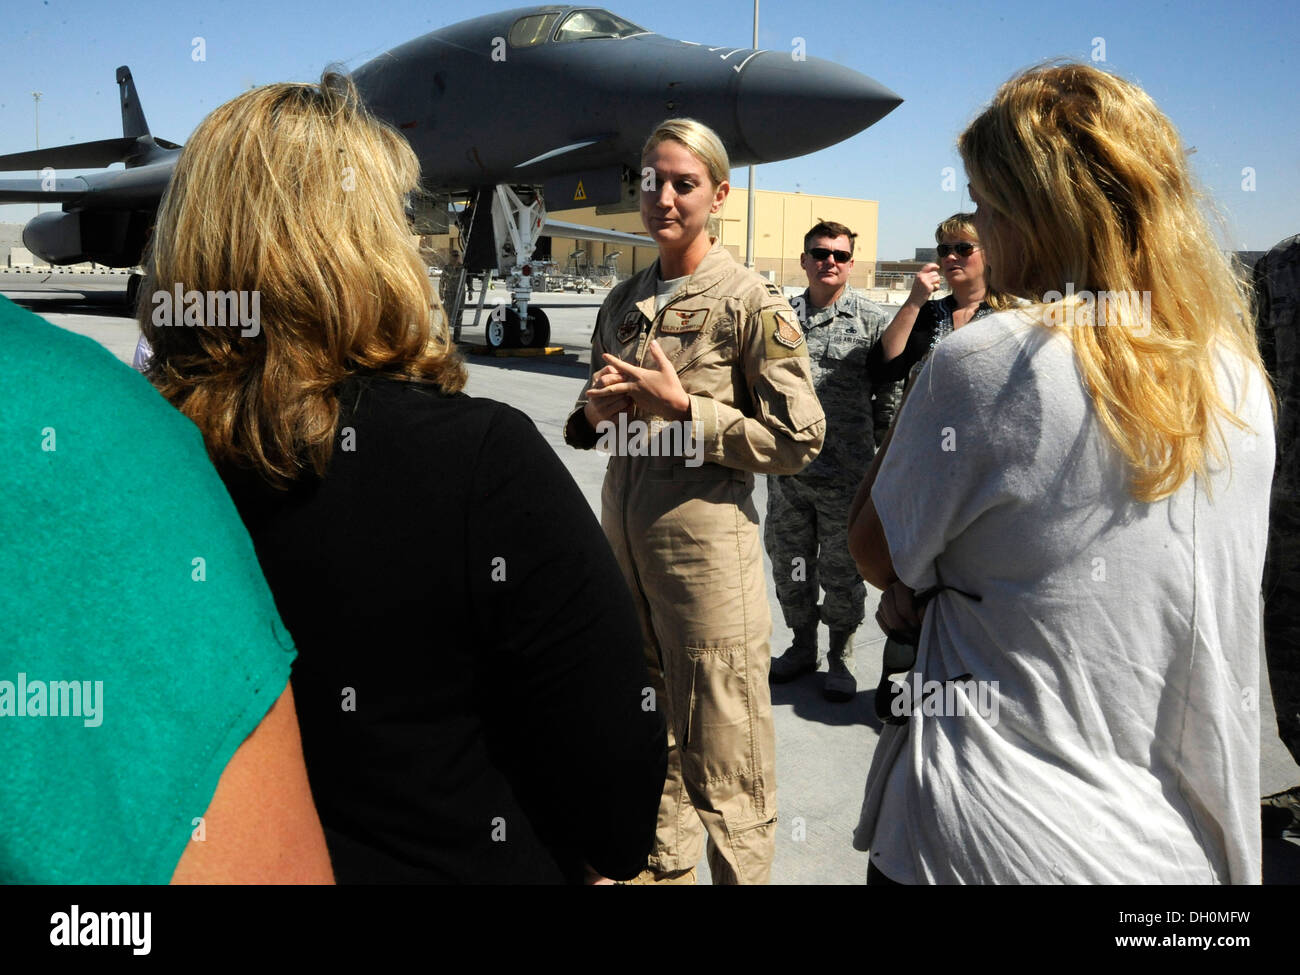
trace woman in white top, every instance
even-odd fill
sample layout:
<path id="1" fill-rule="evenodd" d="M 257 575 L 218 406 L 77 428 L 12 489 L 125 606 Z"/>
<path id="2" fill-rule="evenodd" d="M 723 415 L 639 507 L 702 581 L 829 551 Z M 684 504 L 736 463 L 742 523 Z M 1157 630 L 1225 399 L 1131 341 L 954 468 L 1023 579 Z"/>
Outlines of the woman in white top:
<path id="1" fill-rule="evenodd" d="M 994 285 L 1033 304 L 975 321 L 939 345 L 918 377 L 888 446 L 866 478 L 854 511 L 850 545 L 865 578 L 884 591 L 877 620 L 889 631 L 920 625 L 917 665 L 900 700 L 909 720 L 886 731 L 873 760 L 856 846 L 872 851 L 869 879 L 903 882 L 1257 883 L 1260 879 L 1258 680 L 1259 600 L 1273 454 L 1272 394 L 1258 358 L 1247 292 L 1202 218 L 1180 138 L 1142 89 L 1086 64 L 1035 67 L 1006 83 L 959 140 Z"/>

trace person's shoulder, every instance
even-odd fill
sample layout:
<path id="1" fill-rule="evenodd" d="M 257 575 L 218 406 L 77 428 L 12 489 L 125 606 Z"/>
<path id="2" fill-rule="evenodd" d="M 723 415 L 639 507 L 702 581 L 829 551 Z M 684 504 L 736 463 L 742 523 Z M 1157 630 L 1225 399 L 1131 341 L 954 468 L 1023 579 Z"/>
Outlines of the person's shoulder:
<path id="1" fill-rule="evenodd" d="M 1046 328 L 1040 326 L 1031 311 L 1025 308 L 1011 308 L 981 317 L 952 332 L 936 347 L 948 350 L 949 354 L 1015 354 L 1011 349 L 1029 345 L 1037 345 L 1054 334 Z"/>
<path id="2" fill-rule="evenodd" d="M 505 450 L 503 457 L 510 455 L 510 451 L 528 448 L 545 442 L 534 421 L 528 414 L 514 406 L 493 399 L 457 394 L 450 402 L 468 427 L 473 428 L 488 455 Z M 497 458 L 494 463 L 504 458 Z"/>
<path id="3" fill-rule="evenodd" d="M 786 309 L 791 307 L 790 303 L 781 287 L 758 274 L 755 270 L 745 267 L 738 262 L 734 262 L 734 268 L 724 282 L 723 290 L 726 295 L 741 302 L 745 307 L 753 311 L 775 307 Z"/>
<path id="4" fill-rule="evenodd" d="M 1281 241 L 1271 248 L 1261 260 L 1270 264 L 1289 264 L 1300 263 L 1300 235 L 1295 235 Z"/>
<path id="5" fill-rule="evenodd" d="M 340 394 L 347 408 L 379 416 L 386 422 L 400 424 L 406 421 L 418 423 L 431 416 L 451 419 L 467 431 L 483 429 L 497 422 L 516 422 L 519 416 L 531 424 L 526 415 L 510 405 L 491 399 L 472 396 L 462 392 L 449 392 L 435 382 L 425 382 L 377 374 L 351 376 L 345 383 Z"/>
<path id="6" fill-rule="evenodd" d="M 1031 309 L 1018 307 L 995 313 L 975 320 L 949 334 L 938 343 L 931 354 L 931 363 L 935 371 L 952 375 L 982 376 L 982 382 L 992 377 L 1005 377 L 1014 369 L 1075 369 L 1072 348 L 1067 336 L 1057 330 L 1050 330 L 1038 321 Z"/>
<path id="7" fill-rule="evenodd" d="M 603 303 L 606 308 L 616 307 L 623 304 L 631 299 L 654 293 L 654 281 L 656 273 L 656 262 L 652 262 L 649 266 L 643 268 L 612 288 Z"/>
<path id="8" fill-rule="evenodd" d="M 1271 401 L 1267 391 L 1271 382 L 1254 360 L 1226 343 L 1220 343 L 1215 350 L 1216 383 L 1221 397 L 1230 410 L 1253 427 L 1272 429 Z"/>
<path id="9" fill-rule="evenodd" d="M 94 441 L 107 450 L 126 440 L 144 438 L 156 444 L 162 439 L 184 440 L 193 445 L 199 435 L 196 427 L 157 393 L 147 379 L 123 363 L 94 340 L 59 327 L 0 296 L 0 329 L 5 347 L 0 357 L 0 399 L 10 430 L 30 418 L 41 421 L 41 426 L 70 428 L 87 432 L 94 430 Z"/>
<path id="10" fill-rule="evenodd" d="M 78 386 L 90 386 L 96 388 L 150 389 L 148 383 L 140 381 L 138 375 L 93 339 L 64 329 L 0 296 L 0 329 L 3 335 L 4 353 L 0 357 L 0 368 L 6 375 L 6 387 L 12 379 L 25 377 L 33 383 L 72 381 Z"/>
<path id="11" fill-rule="evenodd" d="M 388 374 L 360 372 L 352 374 L 345 379 L 340 388 L 340 397 L 346 400 L 355 396 L 385 402 L 415 401 L 443 405 L 455 409 L 460 402 L 472 399 L 462 393 L 449 393 L 437 382 L 423 381 Z"/>
<path id="12" fill-rule="evenodd" d="M 891 308 L 868 298 L 863 292 L 853 288 L 847 288 L 845 294 L 846 304 L 859 316 L 870 319 L 884 318 L 891 321 L 896 312 L 896 308 Z"/>
<path id="13" fill-rule="evenodd" d="M 783 292 L 774 284 L 738 260 L 728 249 L 715 244 L 693 274 L 708 278 L 707 292 L 718 296 L 741 299 L 746 301 L 776 294 L 784 301 Z"/>
<path id="14" fill-rule="evenodd" d="M 384 444 L 387 457 L 399 463 L 414 451 L 441 458 L 445 463 L 442 468 L 475 463 L 487 445 L 497 440 L 496 431 L 501 428 L 527 433 L 533 424 L 526 416 L 507 404 L 458 392 L 448 392 L 438 384 L 376 374 L 362 374 L 349 377 L 339 389 L 340 412 L 338 428 L 356 427 L 356 438 Z"/>
<path id="15" fill-rule="evenodd" d="M 1275 300 L 1285 295 L 1300 300 L 1300 234 L 1279 242 L 1256 263 L 1254 274 L 1257 284 L 1266 283 Z"/>

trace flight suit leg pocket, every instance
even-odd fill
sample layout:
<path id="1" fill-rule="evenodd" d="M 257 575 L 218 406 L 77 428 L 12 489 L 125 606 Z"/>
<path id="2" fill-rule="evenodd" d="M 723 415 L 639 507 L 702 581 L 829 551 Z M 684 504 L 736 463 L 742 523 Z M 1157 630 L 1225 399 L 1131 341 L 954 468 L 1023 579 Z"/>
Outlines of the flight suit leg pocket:
<path id="1" fill-rule="evenodd" d="M 744 644 L 717 646 L 686 646 L 685 654 L 690 663 L 689 697 L 686 703 L 684 759 L 693 769 L 696 787 L 710 799 L 710 806 L 720 812 L 738 796 L 750 793 L 754 768 L 755 740 L 754 703 L 747 649 Z M 740 810 L 733 808 L 726 811 L 731 819 Z"/>

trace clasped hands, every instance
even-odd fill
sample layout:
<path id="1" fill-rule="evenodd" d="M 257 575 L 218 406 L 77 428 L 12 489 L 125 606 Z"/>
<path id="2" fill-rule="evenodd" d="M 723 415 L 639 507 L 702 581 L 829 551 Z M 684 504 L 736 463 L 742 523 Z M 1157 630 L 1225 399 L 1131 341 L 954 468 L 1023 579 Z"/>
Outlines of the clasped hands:
<path id="1" fill-rule="evenodd" d="M 603 354 L 606 365 L 593 376 L 584 413 L 593 430 L 602 422 L 611 421 L 634 404 L 645 413 L 671 420 L 684 420 L 690 417 L 690 400 L 672 364 L 654 339 L 649 348 L 655 365 L 648 368 L 633 365 L 607 353 Z"/>

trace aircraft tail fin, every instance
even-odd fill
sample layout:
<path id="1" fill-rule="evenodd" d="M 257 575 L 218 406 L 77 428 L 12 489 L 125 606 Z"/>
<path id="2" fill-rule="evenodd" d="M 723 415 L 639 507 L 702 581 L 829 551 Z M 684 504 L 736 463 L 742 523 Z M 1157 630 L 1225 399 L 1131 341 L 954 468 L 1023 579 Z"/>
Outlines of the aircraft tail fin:
<path id="1" fill-rule="evenodd" d="M 123 130 L 121 137 L 0 155 L 0 172 L 45 169 L 64 170 L 108 167 L 121 161 L 129 168 L 156 161 L 181 146 L 151 137 L 128 66 L 117 68 L 117 81 L 120 87 Z M 13 194 L 26 192 L 15 181 L 6 181 L 0 203 L 19 201 Z M 49 188 L 46 182 L 36 192 L 43 192 Z M 83 193 L 86 187 L 81 187 L 74 192 Z M 40 199 L 54 199 L 43 195 Z"/>
<path id="2" fill-rule="evenodd" d="M 125 65 L 116 68 L 116 79 L 120 92 L 123 133 L 123 137 L 133 139 L 150 135 L 148 124 L 143 112 L 129 67 Z"/>

